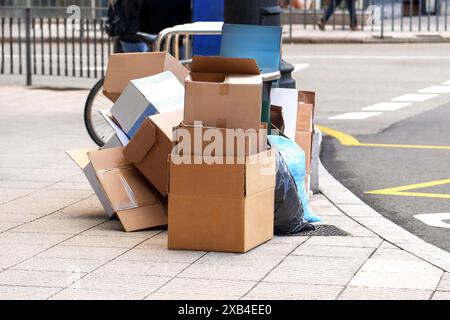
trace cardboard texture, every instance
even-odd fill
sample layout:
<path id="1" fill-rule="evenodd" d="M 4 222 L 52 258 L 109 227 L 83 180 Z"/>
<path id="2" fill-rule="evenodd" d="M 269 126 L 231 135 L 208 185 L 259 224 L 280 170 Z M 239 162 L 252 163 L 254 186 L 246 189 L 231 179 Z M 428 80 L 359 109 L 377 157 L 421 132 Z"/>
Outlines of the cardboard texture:
<path id="1" fill-rule="evenodd" d="M 245 131 L 241 129 L 232 129 L 198 126 L 193 126 L 182 124 L 175 127 L 173 132 L 174 144 L 173 152 L 177 155 L 202 155 L 220 157 L 225 156 L 230 157 L 251 155 L 259 153 L 267 150 L 267 129 L 263 126 L 257 131 L 250 132 L 250 130 Z"/>
<path id="2" fill-rule="evenodd" d="M 114 102 L 117 100 L 130 81 L 136 79 L 158 74 L 168 70 L 173 73 L 183 86 L 189 72 L 183 65 L 167 52 L 151 52 L 149 53 L 130 53 L 112 54 L 109 58 L 104 84 L 104 95 Z"/>
<path id="3" fill-rule="evenodd" d="M 261 121 L 262 89 L 262 77 L 254 59 L 246 59 L 215 57 L 206 57 L 194 56 L 192 64 L 191 72 L 186 80 L 185 87 L 185 103 L 184 124 L 193 125 L 195 121 L 202 121 L 204 126 L 238 129 L 258 129 Z"/>
<path id="4" fill-rule="evenodd" d="M 136 166 L 139 170 L 164 197 L 168 194 L 168 157 L 172 150 L 173 146 L 173 136 L 172 132 L 173 128 L 181 123 L 183 116 L 183 110 L 179 110 L 171 112 L 160 114 L 145 118 L 141 127 L 123 150 L 123 154 L 125 158 Z"/>
<path id="5" fill-rule="evenodd" d="M 94 169 L 90 160 L 88 156 L 88 152 L 96 151 L 97 149 L 92 148 L 83 149 L 73 150 L 66 151 L 66 153 L 75 163 L 82 170 L 86 177 L 92 188 L 96 194 L 106 213 L 110 218 L 115 213 L 110 204 L 108 198 L 98 180 Z"/>
<path id="6" fill-rule="evenodd" d="M 307 175 L 311 173 L 312 142 L 314 131 L 314 120 L 315 98 L 315 93 L 306 91 L 298 91 L 298 107 L 296 129 L 295 140 L 298 145 L 304 150 L 305 154 L 306 163 L 306 167 Z"/>
<path id="7" fill-rule="evenodd" d="M 116 213 L 124 228 L 127 232 L 141 230 L 151 228 L 161 228 L 167 226 L 167 218 L 166 211 L 157 194 L 147 182 L 140 172 L 125 159 L 122 154 L 122 148 L 114 148 L 88 152 L 88 156 L 90 160 L 97 179 L 101 187 L 101 194 L 106 195 L 110 209 L 107 209 Z"/>
<path id="8" fill-rule="evenodd" d="M 129 138 L 132 138 L 143 122 L 145 117 L 157 114 L 178 110 L 182 110 L 184 106 L 184 88 L 171 72 L 167 71 L 156 75 L 144 78 L 132 80 L 130 82 L 117 101 L 111 109 L 111 114 Z"/>
<path id="9" fill-rule="evenodd" d="M 215 164 L 209 165 L 204 162 L 200 164 L 178 164 L 174 156 L 170 156 L 169 220 L 168 239 L 168 249 L 198 250 L 230 252 L 245 252 L 273 238 L 274 214 L 275 160 L 273 150 L 268 150 L 259 154 L 246 157 L 242 164 Z"/>

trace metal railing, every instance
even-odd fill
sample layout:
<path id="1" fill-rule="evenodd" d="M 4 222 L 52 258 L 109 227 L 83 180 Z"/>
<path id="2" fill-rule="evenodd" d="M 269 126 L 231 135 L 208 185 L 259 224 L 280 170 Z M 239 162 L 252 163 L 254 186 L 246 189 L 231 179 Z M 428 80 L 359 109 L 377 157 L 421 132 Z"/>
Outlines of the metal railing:
<path id="1" fill-rule="evenodd" d="M 360 30 L 378 33 L 382 37 L 389 32 L 410 32 L 427 34 L 448 31 L 449 11 L 449 0 L 356 0 L 355 3 L 357 21 Z M 319 0 L 302 0 L 303 7 L 299 8 L 289 5 L 283 9 L 282 22 L 288 29 L 289 37 L 292 38 L 295 32 L 300 32 L 304 30 L 318 30 L 317 22 L 322 18 L 327 7 L 333 3 L 334 7 L 338 0 L 321 1 Z M 350 25 L 349 12 L 346 5 L 346 1 L 342 1 L 336 8 L 336 10 L 327 23 L 327 30 L 350 30 Z"/>
<path id="2" fill-rule="evenodd" d="M 99 78 L 104 75 L 108 56 L 113 52 L 113 41 L 105 33 L 105 19 L 101 9 L 94 13 L 95 18 L 92 18 L 92 9 L 88 9 L 78 17 L 62 17 L 57 15 L 44 17 L 38 8 L 28 8 L 20 9 L 14 8 L 8 12 L 0 10 L 0 74 L 11 74 L 26 75 L 26 85 L 31 85 L 33 75 L 50 76 L 57 76 Z"/>

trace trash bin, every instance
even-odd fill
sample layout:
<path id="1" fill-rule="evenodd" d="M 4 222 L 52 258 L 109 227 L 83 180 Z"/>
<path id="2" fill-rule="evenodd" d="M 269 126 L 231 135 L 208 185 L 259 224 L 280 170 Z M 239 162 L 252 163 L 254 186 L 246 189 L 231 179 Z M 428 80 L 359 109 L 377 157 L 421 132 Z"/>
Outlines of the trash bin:
<path id="1" fill-rule="evenodd" d="M 193 0 L 192 7 L 193 14 L 192 19 L 193 22 L 206 21 L 224 21 L 224 0 Z M 194 36 L 193 43 L 193 55 L 200 55 L 213 56 L 219 55 L 220 49 L 221 36 Z"/>

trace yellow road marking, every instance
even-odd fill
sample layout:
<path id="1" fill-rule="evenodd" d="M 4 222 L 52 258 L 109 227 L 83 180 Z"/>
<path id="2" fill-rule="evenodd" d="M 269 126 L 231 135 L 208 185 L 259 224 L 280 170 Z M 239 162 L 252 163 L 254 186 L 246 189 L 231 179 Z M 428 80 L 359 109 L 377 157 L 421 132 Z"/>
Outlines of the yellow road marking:
<path id="1" fill-rule="evenodd" d="M 446 199 L 450 199 L 450 194 L 433 193 L 415 192 L 410 192 L 410 190 L 427 188 L 441 185 L 450 184 L 450 179 L 441 179 L 443 180 L 438 180 L 408 185 L 396 187 L 365 192 L 367 194 L 388 195 L 403 196 L 418 197 L 437 198 Z"/>
<path id="2" fill-rule="evenodd" d="M 326 127 L 318 125 L 320 126 L 317 126 L 320 130 L 328 135 L 333 137 L 339 141 L 343 145 L 347 146 L 366 147 L 394 148 L 417 149 L 429 149 L 446 150 L 450 150 L 450 146 L 444 146 L 422 145 L 398 144 L 369 143 L 361 143 L 354 137 L 345 133 Z"/>

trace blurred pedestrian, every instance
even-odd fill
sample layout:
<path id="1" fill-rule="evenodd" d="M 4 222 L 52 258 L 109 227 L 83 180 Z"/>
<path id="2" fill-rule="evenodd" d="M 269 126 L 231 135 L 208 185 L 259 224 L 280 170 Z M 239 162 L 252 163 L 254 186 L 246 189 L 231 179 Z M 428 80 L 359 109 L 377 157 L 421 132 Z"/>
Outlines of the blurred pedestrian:
<path id="1" fill-rule="evenodd" d="M 120 48 L 116 51 L 125 52 L 145 52 L 149 50 L 148 46 L 137 37 L 137 34 L 140 30 L 140 13 L 142 2 L 142 0 L 109 0 L 108 22 L 107 22 L 109 34 L 110 36 L 117 37 Z"/>
<path id="2" fill-rule="evenodd" d="M 339 6 L 343 0 L 332 0 L 332 2 L 328 8 L 326 9 L 325 14 L 320 20 L 317 24 L 320 30 L 324 31 L 325 30 L 325 26 L 328 21 L 333 14 L 337 6 Z M 350 16 L 350 26 L 352 31 L 356 31 L 360 29 L 357 25 L 357 20 L 355 6 L 355 0 L 345 0 Z"/>

